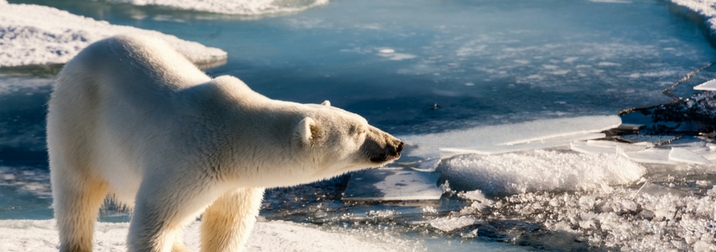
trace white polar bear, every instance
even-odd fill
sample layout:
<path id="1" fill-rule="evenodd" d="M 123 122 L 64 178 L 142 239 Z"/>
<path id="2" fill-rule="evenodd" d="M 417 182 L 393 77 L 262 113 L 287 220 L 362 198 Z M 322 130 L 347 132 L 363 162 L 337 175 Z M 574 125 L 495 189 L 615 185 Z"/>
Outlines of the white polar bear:
<path id="1" fill-rule="evenodd" d="M 201 231 L 201 251 L 235 251 L 241 249 L 254 224 L 265 188 L 291 186 L 329 178 L 351 171 L 384 165 L 398 158 L 404 144 L 392 136 L 370 125 L 361 116 L 324 104 L 301 104 L 270 99 L 253 91 L 239 79 L 229 76 L 210 78 L 159 39 L 132 35 L 109 38 L 90 45 L 66 65 L 60 73 L 49 103 L 47 134 L 55 215 L 60 235 L 60 251 L 91 251 L 93 228 L 100 207 L 107 194 L 113 195 L 116 200 L 134 209 L 128 239 L 128 250 L 133 251 L 182 251 L 186 249 L 180 239 L 183 226 L 203 213 Z"/>

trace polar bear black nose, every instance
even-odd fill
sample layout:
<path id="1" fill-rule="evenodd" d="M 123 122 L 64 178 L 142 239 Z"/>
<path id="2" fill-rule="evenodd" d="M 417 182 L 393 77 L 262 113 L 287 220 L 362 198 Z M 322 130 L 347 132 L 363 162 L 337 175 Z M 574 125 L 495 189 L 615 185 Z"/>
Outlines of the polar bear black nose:
<path id="1" fill-rule="evenodd" d="M 404 144 L 402 141 L 398 144 L 397 151 L 399 153 L 403 150 Z"/>

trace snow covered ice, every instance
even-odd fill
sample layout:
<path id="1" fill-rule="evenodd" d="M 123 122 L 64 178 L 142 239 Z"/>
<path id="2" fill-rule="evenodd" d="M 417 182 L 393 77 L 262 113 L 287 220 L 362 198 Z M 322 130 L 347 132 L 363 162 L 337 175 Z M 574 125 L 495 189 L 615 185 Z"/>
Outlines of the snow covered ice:
<path id="1" fill-rule="evenodd" d="M 115 35 L 125 33 L 139 33 L 162 38 L 190 60 L 197 64 L 207 64 L 211 65 L 226 60 L 227 54 L 222 49 L 207 47 L 201 44 L 180 39 L 175 36 L 164 34 L 160 32 L 135 28 L 127 26 L 113 25 L 105 21 L 98 21 L 90 18 L 74 15 L 68 12 L 45 6 L 20 4 L 8 4 L 5 0 L 0 0 L 0 54 L 0 67 L 61 64 L 67 62 L 84 48 L 94 42 Z"/>
<path id="2" fill-rule="evenodd" d="M 328 0 L 315 0 L 303 1 L 295 0 L 291 1 L 271 0 L 215 0 L 203 1 L 181 0 L 109 0 L 118 3 L 127 3 L 137 5 L 153 5 L 172 8 L 188 10 L 211 12 L 227 14 L 250 15 L 257 15 L 274 14 L 301 11 L 313 7 L 328 4 Z"/>

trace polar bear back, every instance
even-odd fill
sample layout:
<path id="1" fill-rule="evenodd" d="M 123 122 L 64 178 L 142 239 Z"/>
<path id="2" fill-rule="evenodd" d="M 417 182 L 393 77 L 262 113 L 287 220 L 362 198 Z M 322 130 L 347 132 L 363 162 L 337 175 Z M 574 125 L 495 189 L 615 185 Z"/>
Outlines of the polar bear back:
<path id="1" fill-rule="evenodd" d="M 51 112 L 48 117 L 48 131 L 59 132 L 48 137 L 48 144 L 64 145 L 62 149 L 71 148 L 78 149 L 87 159 L 87 167 L 81 166 L 74 167 L 80 173 L 102 173 L 95 175 L 116 181 L 108 181 L 112 186 L 120 201 L 130 202 L 138 187 L 144 172 L 139 163 L 143 162 L 141 152 L 160 147 L 150 145 L 146 140 L 173 130 L 170 123 L 163 125 L 167 118 L 176 117 L 183 107 L 177 96 L 178 91 L 211 81 L 210 77 L 205 74 L 184 57 L 160 39 L 146 36 L 128 35 L 121 35 L 99 41 L 86 48 L 65 66 L 59 76 L 52 95 L 50 108 Z M 60 154 L 50 158 L 61 159 L 67 155 Z M 140 118 L 153 118 L 150 122 Z"/>

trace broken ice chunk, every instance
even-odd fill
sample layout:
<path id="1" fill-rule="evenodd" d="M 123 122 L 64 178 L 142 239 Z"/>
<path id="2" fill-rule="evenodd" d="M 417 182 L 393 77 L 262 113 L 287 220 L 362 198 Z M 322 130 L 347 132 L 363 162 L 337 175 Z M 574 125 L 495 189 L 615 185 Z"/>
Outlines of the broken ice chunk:
<path id="1" fill-rule="evenodd" d="M 712 79 L 714 80 L 710 80 L 698 85 L 693 88 L 695 90 L 701 90 L 712 91 L 716 91 L 716 79 Z"/>
<path id="2" fill-rule="evenodd" d="M 480 223 L 478 219 L 472 216 L 460 216 L 458 217 L 448 217 L 440 218 L 428 221 L 424 221 L 414 222 L 414 224 L 422 224 L 427 223 L 432 227 L 436 229 L 440 230 L 444 232 L 449 232 L 466 227 Z"/>
<path id="3" fill-rule="evenodd" d="M 547 141 L 561 137 L 565 137 L 561 144 L 565 145 L 571 141 L 590 138 L 569 138 L 576 136 L 583 136 L 616 127 L 621 124 L 621 118 L 617 116 L 584 116 L 584 117 L 549 119 L 532 121 L 520 123 L 478 127 L 439 133 L 414 135 L 403 135 L 398 137 L 411 147 L 404 150 L 403 155 L 426 158 L 440 157 L 439 147 L 450 147 L 445 152 L 455 149 L 471 149 L 470 153 L 477 153 L 473 150 L 484 150 L 485 146 L 506 145 L 514 145 Z M 519 146 L 521 151 L 528 146 Z M 497 153 L 510 152 L 508 151 L 501 151 Z"/>
<path id="4" fill-rule="evenodd" d="M 585 142 L 577 141 L 578 142 L 574 142 L 570 143 L 570 148 L 575 151 L 583 153 L 601 153 L 616 154 L 616 146 L 608 146 L 590 145 Z"/>
<path id="5" fill-rule="evenodd" d="M 605 137 L 605 133 L 590 133 L 586 134 L 581 134 L 555 137 L 531 142 L 526 142 L 515 144 L 502 144 L 487 146 L 479 146 L 460 148 L 440 148 L 442 158 L 448 158 L 456 155 L 467 154 L 475 154 L 488 155 L 505 153 L 537 149 L 543 149 L 561 146 L 565 145 L 571 141 L 593 139 Z"/>
<path id="6" fill-rule="evenodd" d="M 624 152 L 623 154 L 627 157 L 634 161 L 642 163 L 664 164 L 674 165 L 678 163 L 669 160 L 669 156 L 670 150 L 666 149 L 661 149 L 654 148 L 636 152 Z"/>
<path id="7" fill-rule="evenodd" d="M 679 148 L 673 147 L 669 153 L 668 157 L 670 161 L 695 164 L 708 164 L 709 160 L 695 153 L 683 148 Z"/>
<path id="8" fill-rule="evenodd" d="M 485 195 L 479 190 L 472 190 L 474 191 L 470 191 L 458 193 L 458 196 L 462 198 L 465 198 L 470 200 L 483 201 L 489 201 L 491 200 L 487 199 Z"/>
<path id="9" fill-rule="evenodd" d="M 578 141 L 570 143 L 571 149 L 578 152 L 587 153 L 599 153 L 618 154 L 622 151 L 633 152 L 641 151 L 654 145 L 650 143 L 636 143 L 632 144 L 615 142 L 614 141 L 594 140 L 589 140 L 585 142 L 583 141 Z"/>

